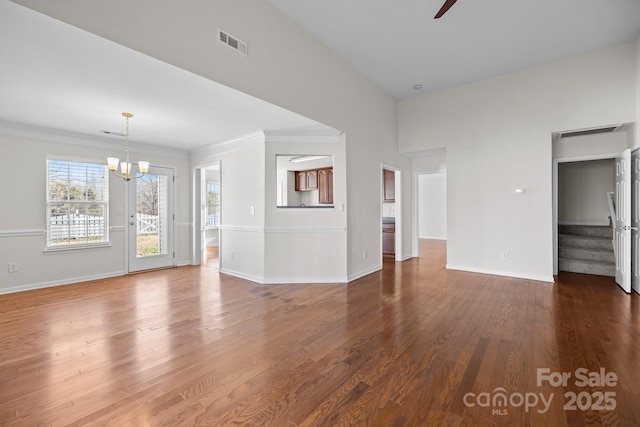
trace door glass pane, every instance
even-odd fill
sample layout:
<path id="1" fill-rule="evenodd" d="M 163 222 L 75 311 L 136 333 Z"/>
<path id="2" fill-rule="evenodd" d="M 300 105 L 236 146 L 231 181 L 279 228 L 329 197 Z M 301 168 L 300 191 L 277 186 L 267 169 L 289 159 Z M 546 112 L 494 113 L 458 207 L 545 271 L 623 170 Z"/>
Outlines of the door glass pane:
<path id="1" fill-rule="evenodd" d="M 167 196 L 168 190 L 168 177 L 165 175 L 148 174 L 137 180 L 137 185 L 136 210 L 137 214 L 136 253 L 138 258 L 160 255 L 166 255 L 168 251 L 167 236 L 168 238 L 168 200 Z"/>

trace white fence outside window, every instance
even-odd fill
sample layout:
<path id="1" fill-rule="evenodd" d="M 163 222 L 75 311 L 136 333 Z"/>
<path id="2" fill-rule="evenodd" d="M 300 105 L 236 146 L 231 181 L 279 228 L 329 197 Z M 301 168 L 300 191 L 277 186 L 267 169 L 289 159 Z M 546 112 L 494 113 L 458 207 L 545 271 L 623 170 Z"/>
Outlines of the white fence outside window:
<path id="1" fill-rule="evenodd" d="M 73 215 L 52 216 L 50 219 L 50 241 L 60 240 L 90 238 L 93 237 L 103 237 L 105 229 L 105 218 L 103 217 L 79 214 L 71 214 Z M 137 234 L 157 234 L 159 231 L 159 217 L 155 215 L 137 214 Z"/>

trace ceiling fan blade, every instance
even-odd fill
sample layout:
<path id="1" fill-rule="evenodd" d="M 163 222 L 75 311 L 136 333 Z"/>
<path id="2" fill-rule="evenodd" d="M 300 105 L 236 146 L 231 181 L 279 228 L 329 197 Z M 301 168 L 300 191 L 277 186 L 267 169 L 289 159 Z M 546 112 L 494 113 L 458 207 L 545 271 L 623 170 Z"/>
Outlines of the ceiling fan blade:
<path id="1" fill-rule="evenodd" d="M 446 0 L 442 7 L 441 8 L 435 16 L 434 19 L 437 19 L 444 15 L 456 2 L 458 0 Z"/>

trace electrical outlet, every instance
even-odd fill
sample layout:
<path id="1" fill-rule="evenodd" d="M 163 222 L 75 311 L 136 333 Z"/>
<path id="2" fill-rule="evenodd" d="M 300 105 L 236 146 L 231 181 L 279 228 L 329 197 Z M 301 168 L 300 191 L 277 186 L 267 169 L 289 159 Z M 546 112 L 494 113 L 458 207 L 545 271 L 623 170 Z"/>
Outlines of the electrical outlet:
<path id="1" fill-rule="evenodd" d="M 368 254 L 367 251 L 368 250 L 364 250 L 362 254 L 363 259 L 367 259 Z"/>
<path id="2" fill-rule="evenodd" d="M 502 251 L 501 254 L 501 259 L 508 259 L 508 252 L 506 251 Z"/>
<path id="3" fill-rule="evenodd" d="M 15 262 L 10 262 L 8 265 L 8 272 L 10 273 L 14 273 L 18 272 L 18 264 Z"/>
<path id="4" fill-rule="evenodd" d="M 232 251 L 230 251 L 230 255 L 232 260 L 235 259 L 235 253 L 232 249 Z"/>

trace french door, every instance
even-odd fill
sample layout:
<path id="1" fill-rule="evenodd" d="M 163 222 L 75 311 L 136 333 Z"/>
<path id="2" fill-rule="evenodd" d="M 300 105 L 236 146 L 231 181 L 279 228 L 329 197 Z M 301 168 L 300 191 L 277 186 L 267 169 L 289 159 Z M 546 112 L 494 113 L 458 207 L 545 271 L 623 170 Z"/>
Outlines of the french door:
<path id="1" fill-rule="evenodd" d="M 150 167 L 149 172 L 142 177 L 129 182 L 128 193 L 128 271 L 132 272 L 174 266 L 175 262 L 174 235 L 174 170 L 170 168 L 156 167 Z"/>

